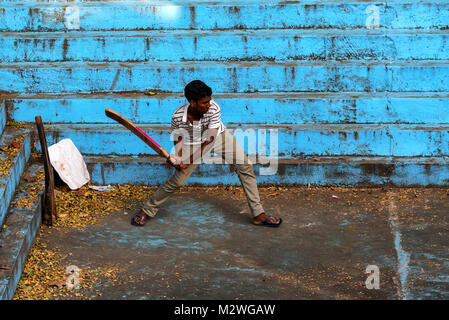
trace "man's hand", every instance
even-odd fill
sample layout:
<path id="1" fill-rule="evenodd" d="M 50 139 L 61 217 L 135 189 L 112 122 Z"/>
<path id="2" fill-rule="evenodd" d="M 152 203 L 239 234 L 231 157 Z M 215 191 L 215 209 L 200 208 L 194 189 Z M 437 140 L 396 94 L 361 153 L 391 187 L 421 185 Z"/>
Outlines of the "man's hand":
<path id="1" fill-rule="evenodd" d="M 184 170 L 190 165 L 186 164 L 185 164 L 181 162 L 179 165 L 175 165 L 175 168 L 180 171 L 183 170 Z"/>
<path id="2" fill-rule="evenodd" d="M 168 162 L 173 165 L 178 165 L 182 162 L 180 157 L 176 155 L 172 154 L 171 153 L 169 159 L 167 159 L 167 163 Z"/>
<path id="3" fill-rule="evenodd" d="M 182 161 L 180 157 L 176 155 L 170 154 L 170 158 L 166 160 L 168 161 L 167 162 L 171 163 L 176 169 L 182 171 L 180 170 L 185 170 L 188 166 L 188 164 L 186 164 L 182 163 Z"/>

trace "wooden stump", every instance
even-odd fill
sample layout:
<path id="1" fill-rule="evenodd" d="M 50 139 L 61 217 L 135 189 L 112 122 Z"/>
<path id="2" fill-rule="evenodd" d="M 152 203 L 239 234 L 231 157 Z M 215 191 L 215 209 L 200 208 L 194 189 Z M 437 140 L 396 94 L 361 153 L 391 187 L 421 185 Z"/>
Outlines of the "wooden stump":
<path id="1" fill-rule="evenodd" d="M 55 197 L 54 190 L 55 185 L 54 181 L 54 173 L 53 168 L 50 161 L 46 139 L 46 137 L 42 121 L 41 116 L 36 116 L 35 119 L 42 151 L 44 158 L 45 182 L 45 188 L 43 208 L 42 217 L 42 222 L 48 226 L 52 226 L 54 221 L 57 217 Z"/>

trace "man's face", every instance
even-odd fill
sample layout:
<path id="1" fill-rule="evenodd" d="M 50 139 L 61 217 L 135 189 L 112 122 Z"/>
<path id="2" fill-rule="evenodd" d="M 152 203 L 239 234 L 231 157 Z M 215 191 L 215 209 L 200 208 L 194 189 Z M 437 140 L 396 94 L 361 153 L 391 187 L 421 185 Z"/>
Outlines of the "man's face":
<path id="1" fill-rule="evenodd" d="M 193 100 L 190 102 L 190 106 L 191 106 L 194 112 L 201 116 L 207 112 L 210 106 L 211 96 L 210 96 L 197 100 Z"/>

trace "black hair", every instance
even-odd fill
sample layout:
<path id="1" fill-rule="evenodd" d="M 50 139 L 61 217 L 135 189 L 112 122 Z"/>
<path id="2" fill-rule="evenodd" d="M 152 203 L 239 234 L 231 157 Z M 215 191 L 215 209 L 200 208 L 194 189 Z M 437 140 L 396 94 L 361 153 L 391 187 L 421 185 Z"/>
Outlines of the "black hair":
<path id="1" fill-rule="evenodd" d="M 190 103 L 191 99 L 196 101 L 206 97 L 208 97 L 212 95 L 212 89 L 203 82 L 200 80 L 194 80 L 187 84 L 184 90 L 184 93 L 186 98 Z"/>

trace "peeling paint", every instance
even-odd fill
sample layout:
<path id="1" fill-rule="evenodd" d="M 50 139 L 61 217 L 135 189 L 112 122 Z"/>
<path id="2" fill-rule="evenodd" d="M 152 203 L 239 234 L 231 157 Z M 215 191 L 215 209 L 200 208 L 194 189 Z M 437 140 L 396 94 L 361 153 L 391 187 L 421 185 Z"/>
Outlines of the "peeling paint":
<path id="1" fill-rule="evenodd" d="M 140 3 L 132 2 L 128 5 L 115 6 L 113 2 L 85 3 L 79 3 L 83 28 L 90 31 L 99 29 L 106 30 L 122 30 L 183 29 L 191 28 L 206 29 L 236 29 L 291 28 L 300 29 L 315 28 L 356 29 L 365 28 L 365 19 L 361 19 L 359 13 L 363 13 L 367 6 L 366 2 L 344 3 L 333 2 L 323 3 L 305 3 L 294 1 L 285 1 L 277 3 L 260 3 L 256 1 L 248 3 L 234 3 L 224 6 L 219 3 L 196 3 L 180 7 L 179 20 L 174 22 L 163 18 L 157 10 L 158 6 L 150 3 Z M 429 29 L 433 28 L 443 30 L 448 27 L 448 4 L 443 2 L 435 3 L 412 3 L 405 5 L 401 3 L 382 4 L 382 25 L 390 29 L 396 28 L 411 29 Z M 53 3 L 51 7 L 36 1 L 23 6 L 5 5 L 0 13 L 5 19 L 0 25 L 0 30 L 19 31 L 23 30 L 48 31 L 64 30 L 64 3 Z"/>

